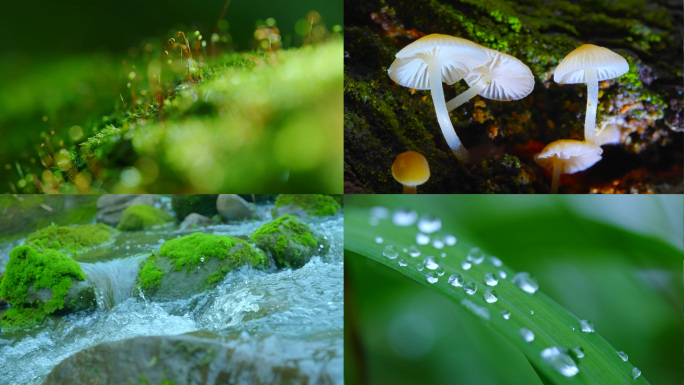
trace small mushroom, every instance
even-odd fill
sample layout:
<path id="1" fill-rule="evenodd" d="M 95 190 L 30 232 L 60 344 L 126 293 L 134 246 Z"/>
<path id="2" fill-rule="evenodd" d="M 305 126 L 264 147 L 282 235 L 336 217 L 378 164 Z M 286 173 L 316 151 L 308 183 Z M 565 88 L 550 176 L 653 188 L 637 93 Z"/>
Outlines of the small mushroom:
<path id="1" fill-rule="evenodd" d="M 568 140 L 564 139 L 555 141 L 547 145 L 539 154 L 535 155 L 535 162 L 545 169 L 552 171 L 553 175 L 551 189 L 551 193 L 556 193 L 558 188 L 558 182 L 561 173 L 566 174 L 570 174 L 588 169 L 600 160 L 603 150 L 596 144 L 589 142 L 583 142 L 575 140 Z"/>
<path id="2" fill-rule="evenodd" d="M 489 58 L 489 62 L 469 72 L 464 79 L 470 88 L 447 103 L 447 111 L 452 111 L 478 94 L 489 99 L 504 101 L 522 99 L 531 93 L 534 87 L 534 77 L 528 67 L 522 62 L 513 56 L 490 49 L 485 48 Z"/>
<path id="3" fill-rule="evenodd" d="M 426 182 L 430 176 L 430 172 L 428 163 L 425 157 L 420 153 L 413 151 L 408 151 L 398 155 L 395 159 L 392 166 L 392 173 L 394 178 L 404 186 L 404 194 L 416 194 L 417 192 L 416 187 Z"/>
<path id="4" fill-rule="evenodd" d="M 467 150 L 463 146 L 454 129 L 449 116 L 441 83 L 453 84 L 461 79 L 472 70 L 487 63 L 489 59 L 484 47 L 465 39 L 439 34 L 432 34 L 423 37 L 406 46 L 396 54 L 396 58 L 388 70 L 388 74 L 392 80 L 403 86 L 419 90 L 430 90 L 438 121 L 443 134 L 451 150 L 460 161 L 466 161 L 468 154 Z"/>
<path id="5" fill-rule="evenodd" d="M 598 98 L 598 82 L 622 76 L 629 71 L 629 65 L 623 57 L 609 49 L 589 44 L 585 44 L 569 53 L 557 67 L 554 73 L 554 81 L 560 84 L 569 84 L 586 83 L 588 90 L 584 135 L 586 141 L 597 142 L 595 126 Z"/>

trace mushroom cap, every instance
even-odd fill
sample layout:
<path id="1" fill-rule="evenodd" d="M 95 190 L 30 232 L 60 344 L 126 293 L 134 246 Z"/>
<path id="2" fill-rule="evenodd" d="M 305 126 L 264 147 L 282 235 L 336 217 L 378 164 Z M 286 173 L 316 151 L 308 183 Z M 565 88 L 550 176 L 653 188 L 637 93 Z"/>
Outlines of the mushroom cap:
<path id="1" fill-rule="evenodd" d="M 398 155 L 395 159 L 392 166 L 392 173 L 394 178 L 400 183 L 407 186 L 417 186 L 426 182 L 430 176 L 430 172 L 428 163 L 425 157 L 420 153 L 413 151 L 408 151 Z"/>
<path id="2" fill-rule="evenodd" d="M 485 52 L 486 48 L 468 40 L 452 36 L 437 34 L 432 34 L 423 37 L 413 42 L 402 49 L 396 54 L 396 58 L 388 70 L 388 74 L 393 81 L 405 87 L 421 90 L 430 89 L 428 67 L 428 62 L 431 58 L 438 57 L 441 63 L 442 81 L 450 85 L 460 80 L 474 68 L 484 65 L 489 59 Z"/>
<path id="3" fill-rule="evenodd" d="M 535 155 L 535 162 L 547 170 L 553 170 L 554 164 L 559 162 L 562 167 L 561 173 L 570 174 L 588 169 L 600 160 L 603 150 L 596 144 L 574 140 L 566 140 L 564 139 L 555 141 L 547 145 L 539 154 Z"/>
<path id="4" fill-rule="evenodd" d="M 589 44 L 585 44 L 570 52 L 561 62 L 557 67 L 554 73 L 554 81 L 561 84 L 567 84 L 586 83 L 585 69 L 590 68 L 597 68 L 598 81 L 610 79 L 621 76 L 629 71 L 629 66 L 625 58 L 614 52 L 606 48 Z"/>
<path id="5" fill-rule="evenodd" d="M 531 93 L 534 87 L 534 77 L 528 66 L 518 59 L 510 55 L 491 49 L 485 48 L 485 49 L 490 60 L 483 66 L 476 68 L 465 76 L 465 80 L 468 85 L 472 87 L 485 73 L 489 73 L 491 77 L 490 84 L 479 94 L 485 98 L 502 101 L 522 99 Z"/>

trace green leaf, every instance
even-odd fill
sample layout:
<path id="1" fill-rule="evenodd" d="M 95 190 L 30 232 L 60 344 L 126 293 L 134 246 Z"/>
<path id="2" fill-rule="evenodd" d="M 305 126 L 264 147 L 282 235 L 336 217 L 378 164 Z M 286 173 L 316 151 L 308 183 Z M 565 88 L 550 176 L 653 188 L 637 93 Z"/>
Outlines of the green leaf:
<path id="1" fill-rule="evenodd" d="M 465 315 L 503 337 L 525 356 L 538 373 L 541 382 L 552 384 L 614 384 L 619 383 L 648 384 L 643 375 L 634 380 L 631 375 L 632 365 L 622 360 L 617 354 L 617 350 L 596 332 L 588 333 L 580 331 L 580 319 L 546 295 L 543 288 L 533 294 L 527 293 L 511 282 L 517 272 L 505 264 L 499 267 L 493 265 L 490 257 L 466 270 L 461 266 L 474 244 L 463 238 L 453 230 L 462 227 L 457 224 L 460 218 L 442 216 L 442 230 L 459 238 L 457 244 L 438 249 L 430 245 L 419 246 L 422 255 L 414 259 L 402 251 L 414 245 L 417 232 L 415 226 L 401 227 L 394 225 L 390 219 L 379 220 L 374 226 L 370 224 L 370 210 L 348 203 L 345 209 L 345 254 L 347 261 L 371 260 L 397 272 L 441 295 L 466 309 Z M 541 356 L 544 349 L 555 347 L 568 350 L 568 355 L 574 355 L 571 349 L 580 346 L 584 352 L 584 358 L 573 357 L 579 371 L 576 375 L 568 377 Z M 461 274 L 465 282 L 474 282 L 478 290 L 472 295 L 468 295 L 462 287 L 455 287 L 448 284 L 448 278 L 455 273 Z M 437 270 L 424 269 L 418 272 L 417 267 L 429 254 L 446 271 L 442 276 L 435 275 Z M 424 212 L 427 206 L 433 213 L 438 211 L 441 204 L 427 198 L 420 201 L 416 199 L 412 208 Z M 498 284 L 492 287 L 486 285 L 483 280 L 486 273 L 498 273 L 505 272 L 506 279 L 499 277 Z M 392 259 L 383 256 L 384 248 L 390 244 L 399 250 L 399 257 Z M 493 289 L 499 299 L 493 303 L 486 302 L 483 295 L 487 289 Z M 534 341 L 526 342 L 521 335 L 520 328 L 526 328 L 534 332 Z M 393 209 L 406 200 L 390 199 L 388 206 Z M 487 243 L 487 249 L 492 245 L 505 252 L 507 244 Z M 427 281 L 427 273 L 438 279 L 434 284 Z M 510 319 L 503 319 L 502 311 L 510 312 Z M 402 266 L 397 262 L 404 258 L 408 265 Z M 382 237 L 382 243 L 378 243 L 377 237 Z M 506 255 L 501 253 L 501 259 L 505 260 Z M 446 253 L 446 257 L 440 257 L 441 253 Z"/>

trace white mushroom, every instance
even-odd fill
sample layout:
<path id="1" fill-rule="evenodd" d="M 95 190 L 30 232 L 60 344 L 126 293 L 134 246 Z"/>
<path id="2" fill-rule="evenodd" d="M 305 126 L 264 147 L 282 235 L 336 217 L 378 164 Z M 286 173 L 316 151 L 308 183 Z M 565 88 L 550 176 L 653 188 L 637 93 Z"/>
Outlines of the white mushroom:
<path id="1" fill-rule="evenodd" d="M 486 98 L 501 101 L 515 100 L 523 98 L 530 94 L 534 87 L 534 77 L 528 67 L 522 62 L 513 56 L 490 49 L 485 48 L 490 60 L 484 65 L 474 69 L 467 74 L 464 79 L 471 88 L 456 97 L 447 103 L 447 108 L 450 112 L 478 94 Z"/>
<path id="2" fill-rule="evenodd" d="M 558 66 L 554 73 L 554 81 L 560 84 L 569 84 L 586 83 L 588 90 L 584 135 L 586 141 L 597 142 L 595 124 L 598 101 L 598 82 L 621 76 L 629 71 L 629 65 L 623 57 L 609 49 L 589 44 L 585 44 L 569 53 Z"/>
<path id="3" fill-rule="evenodd" d="M 468 152 L 463 146 L 454 129 L 447 110 L 442 86 L 442 82 L 452 85 L 461 79 L 472 70 L 487 63 L 489 59 L 484 47 L 464 39 L 440 34 L 431 34 L 423 37 L 406 46 L 396 54 L 396 59 L 387 71 L 390 78 L 402 86 L 420 90 L 430 89 L 433 102 L 440 127 L 447 143 L 457 158 L 463 162 L 468 158 Z"/>
<path id="4" fill-rule="evenodd" d="M 548 144 L 539 154 L 535 155 L 535 161 L 542 167 L 548 170 L 552 171 L 553 176 L 552 181 L 551 192 L 556 193 L 557 191 L 560 174 L 570 174 L 588 169 L 600 160 L 603 150 L 597 145 L 593 143 L 574 140 L 567 140 L 563 139 Z"/>

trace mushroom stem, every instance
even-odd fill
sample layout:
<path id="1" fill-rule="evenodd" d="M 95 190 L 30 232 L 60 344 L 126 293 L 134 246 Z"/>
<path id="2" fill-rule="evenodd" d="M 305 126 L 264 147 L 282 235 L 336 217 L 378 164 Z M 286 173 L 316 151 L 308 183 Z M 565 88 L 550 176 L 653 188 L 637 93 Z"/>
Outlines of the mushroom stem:
<path id="1" fill-rule="evenodd" d="M 446 103 L 447 111 L 451 111 L 457 108 L 461 105 L 468 101 L 473 97 L 483 91 L 486 86 L 488 85 L 491 80 L 491 76 L 489 74 L 485 74 L 471 87 L 453 99 Z"/>
<path id="2" fill-rule="evenodd" d="M 558 190 L 559 179 L 563 166 L 559 164 L 558 163 L 558 162 L 554 164 L 553 169 L 552 183 L 551 188 L 551 192 L 552 194 L 556 194 Z"/>
<path id="3" fill-rule="evenodd" d="M 596 142 L 596 137 L 595 126 L 598 102 L 598 76 L 596 68 L 587 68 L 585 71 L 588 92 L 584 135 L 586 141 Z"/>
<path id="4" fill-rule="evenodd" d="M 406 194 L 417 194 L 417 186 L 412 186 L 404 185 L 403 188 L 403 193 Z"/>
<path id="5" fill-rule="evenodd" d="M 465 162 L 468 157 L 467 149 L 464 148 L 454 129 L 449 116 L 442 87 L 442 81 L 441 66 L 438 60 L 431 60 L 428 64 L 429 78 L 429 82 L 431 89 L 431 94 L 437 117 L 440 127 L 447 143 L 458 160 Z"/>

